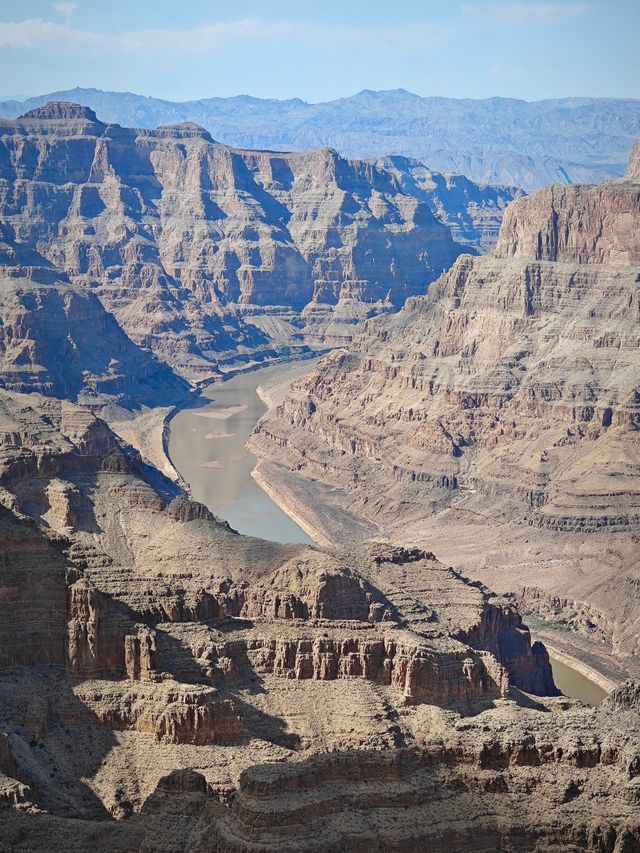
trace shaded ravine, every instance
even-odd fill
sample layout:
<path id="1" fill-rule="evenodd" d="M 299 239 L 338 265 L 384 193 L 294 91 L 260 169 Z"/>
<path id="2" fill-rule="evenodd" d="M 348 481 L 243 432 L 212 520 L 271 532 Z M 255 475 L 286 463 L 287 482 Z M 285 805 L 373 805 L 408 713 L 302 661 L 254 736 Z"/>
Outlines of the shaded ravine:
<path id="1" fill-rule="evenodd" d="M 168 448 L 171 461 L 184 480 L 188 483 L 191 497 L 207 506 L 242 534 L 283 542 L 300 542 L 314 545 L 314 541 L 281 507 L 252 475 L 257 459 L 245 445 L 256 424 L 268 408 L 259 393 L 259 386 L 273 382 L 291 381 L 309 371 L 314 364 L 308 360 L 268 366 L 206 387 L 196 399 L 175 414 L 170 422 Z M 567 657 L 562 661 L 551 657 L 554 679 L 566 695 L 593 705 L 599 704 L 606 694 L 605 690 L 582 673 L 568 665 Z"/>

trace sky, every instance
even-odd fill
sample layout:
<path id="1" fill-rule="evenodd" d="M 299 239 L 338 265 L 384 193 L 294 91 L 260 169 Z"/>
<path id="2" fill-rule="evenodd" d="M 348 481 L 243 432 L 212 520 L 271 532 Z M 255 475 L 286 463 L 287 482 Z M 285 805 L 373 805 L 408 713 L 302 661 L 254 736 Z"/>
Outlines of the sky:
<path id="1" fill-rule="evenodd" d="M 479 98 L 501 96 L 532 100 L 565 96 L 640 97 L 640 0 L 593 0 L 561 2 L 470 0 L 260 0 L 218 2 L 214 0 L 77 0 L 73 2 L 45 2 L 41 0 L 0 0 L 0 98 L 25 97 L 79 86 L 136 93 L 175 101 L 242 94 L 271 98 L 297 97 L 314 102 L 349 96 L 361 90 L 403 88 L 420 95 Z"/>

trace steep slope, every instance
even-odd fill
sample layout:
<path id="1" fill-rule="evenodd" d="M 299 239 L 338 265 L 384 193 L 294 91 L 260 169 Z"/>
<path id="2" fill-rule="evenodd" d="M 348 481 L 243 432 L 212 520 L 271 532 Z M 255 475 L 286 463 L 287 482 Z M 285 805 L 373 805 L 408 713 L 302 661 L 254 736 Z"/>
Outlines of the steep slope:
<path id="1" fill-rule="evenodd" d="M 0 810 L 4 842 L 13 850 L 111 850 L 316 849 L 318 832 L 338 850 L 349 837 L 355 845 L 369 844 L 371 818 L 381 826 L 384 849 L 418 849 L 428 841 L 468 850 L 467 835 L 491 843 L 526 836 L 525 850 L 543 842 L 597 845 L 601 833 L 637 840 L 633 822 L 640 741 L 632 684 L 598 715 L 555 694 L 545 647 L 533 643 L 514 606 L 442 565 L 428 552 L 383 546 L 324 550 L 244 538 L 143 465 L 97 417 L 73 403 L 3 391 L 0 430 L 0 535 L 7 558 L 0 562 Z M 538 795 L 508 814 L 493 794 L 509 790 L 509 813 L 525 789 Z M 467 815 L 459 834 L 441 804 L 444 798 Z M 536 824 L 533 802 L 542 796 L 551 819 Z M 394 836 L 395 814 L 405 814 L 404 829 Z M 437 821 L 424 821 L 424 809 L 435 810 Z"/>
<path id="2" fill-rule="evenodd" d="M 264 357 L 276 347 L 302 346 L 300 327 L 307 327 L 312 340 L 349 337 L 353 321 L 379 311 L 400 307 L 408 295 L 420 293 L 463 251 L 422 200 L 400 190 L 394 177 L 370 164 L 344 160 L 329 148 L 298 154 L 234 150 L 214 142 L 204 129 L 189 123 L 150 130 L 134 130 L 101 123 L 88 107 L 52 102 L 13 122 L 0 122 L 0 217 L 13 231 L 17 243 L 37 250 L 76 282 L 92 288 L 134 342 L 152 350 L 190 380 L 211 377 L 226 360 Z M 336 317 L 338 330 L 325 330 Z"/>
<path id="3" fill-rule="evenodd" d="M 23 103 L 14 101 L 0 104 L 0 115 L 13 118 L 50 100 L 71 100 L 89 106 L 109 122 L 148 128 L 191 120 L 205 127 L 215 138 L 235 147 L 300 150 L 329 145 L 348 157 L 373 158 L 393 154 L 416 158 L 439 172 L 458 172 L 477 182 L 520 186 L 528 191 L 552 182 L 597 182 L 622 176 L 629 147 L 640 134 L 640 101 L 628 99 L 569 98 L 534 102 L 503 98 L 481 100 L 422 97 L 401 89 L 375 92 L 366 89 L 354 96 L 312 105 L 296 98 L 282 101 L 241 96 L 175 103 L 128 93 L 103 92 L 95 89 L 75 89 L 29 99 Z"/>
<path id="4" fill-rule="evenodd" d="M 516 187 L 482 185 L 474 183 L 463 175 L 451 173 L 442 174 L 431 170 L 417 160 L 399 156 L 388 156 L 377 161 L 378 165 L 395 176 L 403 190 L 426 201 L 436 217 L 450 228 L 455 241 L 483 251 L 489 251 L 497 241 L 500 226 L 505 210 L 510 202 L 524 194 Z"/>
<path id="5" fill-rule="evenodd" d="M 623 685 L 598 712 L 559 698 L 533 698 L 555 693 L 545 647 L 534 643 L 512 604 L 441 565 L 428 552 L 383 546 L 326 550 L 243 538 L 141 463 L 98 418 L 74 403 L 0 390 L 0 536 L 5 557 L 0 563 L 0 819 L 3 844 L 13 851 L 149 851 L 374 849 L 419 851 L 427 844 L 459 851 L 515 846 L 520 850 L 562 849 L 638 850 L 637 795 L 640 747 L 637 682 Z"/>
<path id="6" fill-rule="evenodd" d="M 640 516 L 639 362 L 640 184 L 628 180 L 599 186 L 549 187 L 508 207 L 493 257 L 461 257 L 423 298 L 411 299 L 398 315 L 372 321 L 356 336 L 349 352 L 335 352 L 321 361 L 313 374 L 295 384 L 284 404 L 265 416 L 252 440 L 264 461 L 259 472 L 277 491 L 280 483 L 306 507 L 313 506 L 320 479 L 337 487 L 322 494 L 342 511 L 323 516 L 336 524 L 327 535 L 350 538 L 349 515 L 363 516 L 396 541 L 427 543 L 440 557 L 472 572 L 495 588 L 520 591 L 528 604 L 545 615 L 563 620 L 622 655 L 638 655 L 640 567 L 636 548 Z M 321 520 L 309 509 L 311 526 Z"/>
<path id="7" fill-rule="evenodd" d="M 36 391 L 57 397 L 81 401 L 90 406 L 120 405 L 127 408 L 167 405 L 186 393 L 188 385 L 163 364 L 128 338 L 94 293 L 75 284 L 32 249 L 15 241 L 12 227 L 0 222 L 0 387 L 23 392 Z"/>

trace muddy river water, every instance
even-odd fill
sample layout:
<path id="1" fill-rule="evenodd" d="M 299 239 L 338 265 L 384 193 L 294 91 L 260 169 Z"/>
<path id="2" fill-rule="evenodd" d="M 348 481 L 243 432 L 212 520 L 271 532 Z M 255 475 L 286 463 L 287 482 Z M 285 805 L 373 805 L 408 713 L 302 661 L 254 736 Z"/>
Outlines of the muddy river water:
<path id="1" fill-rule="evenodd" d="M 304 375 L 312 366 L 309 362 L 302 361 L 267 367 L 208 386 L 193 403 L 176 414 L 170 422 L 169 454 L 174 465 L 189 485 L 192 498 L 206 505 L 241 533 L 282 542 L 301 542 L 313 544 L 310 538 L 256 483 L 251 475 L 257 460 L 245 445 L 257 422 L 267 409 L 255 390 L 259 385 L 275 381 L 284 381 Z M 556 683 L 565 694 L 593 705 L 599 704 L 607 693 L 579 672 L 552 658 L 551 662 Z"/>
<path id="2" fill-rule="evenodd" d="M 267 367 L 208 386 L 190 406 L 179 411 L 172 419 L 170 425 L 169 454 L 173 464 L 189 485 L 192 498 L 206 505 L 241 533 L 282 542 L 301 542 L 313 544 L 310 538 L 253 480 L 251 473 L 256 464 L 256 458 L 245 446 L 257 422 L 267 409 L 256 391 L 258 385 L 274 379 L 282 380 L 298 378 L 313 367 L 307 360 Z"/>

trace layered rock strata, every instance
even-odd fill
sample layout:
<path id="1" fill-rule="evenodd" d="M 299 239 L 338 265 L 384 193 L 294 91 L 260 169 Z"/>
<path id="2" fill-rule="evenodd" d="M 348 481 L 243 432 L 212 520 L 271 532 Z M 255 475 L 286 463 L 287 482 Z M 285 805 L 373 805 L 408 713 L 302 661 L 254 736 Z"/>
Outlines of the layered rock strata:
<path id="1" fill-rule="evenodd" d="M 85 88 L 76 88 L 21 100 L 0 102 L 0 115 L 13 118 L 53 100 L 74 101 L 89 106 L 107 121 L 125 125 L 135 123 L 150 128 L 179 121 L 195 121 L 207 128 L 214 137 L 230 145 L 251 148 L 301 150 L 329 144 L 348 157 L 380 157 L 392 152 L 405 154 L 443 172 L 460 172 L 479 182 L 516 185 L 531 191 L 549 183 L 601 182 L 622 176 L 629 145 L 640 135 L 639 100 L 628 99 L 567 98 L 532 102 L 510 98 L 466 99 L 422 97 L 402 89 L 386 91 L 364 90 L 354 95 L 323 103 L 308 103 L 296 97 L 288 100 L 262 99 L 244 95 L 176 103 L 140 95 Z"/>
<path id="2" fill-rule="evenodd" d="M 638 654 L 638 582 L 637 533 L 640 522 L 639 416 L 638 391 L 640 307 L 638 303 L 640 194 L 632 159 L 627 180 L 595 187 L 549 187 L 508 207 L 492 257 L 461 257 L 423 298 L 412 298 L 398 315 L 372 320 L 355 338 L 351 349 L 326 356 L 309 376 L 294 384 L 284 402 L 265 416 L 255 432 L 251 445 L 265 461 L 258 471 L 276 494 L 281 486 L 303 512 L 321 497 L 335 511 L 309 512 L 308 522 L 331 538 L 386 534 L 399 541 L 420 543 L 502 591 L 537 589 L 537 599 L 559 600 L 573 602 L 572 624 L 626 656 Z"/>
<path id="3" fill-rule="evenodd" d="M 460 850 L 500 844 L 524 849 L 636 849 L 637 782 L 640 748 L 636 685 L 628 683 L 600 713 L 557 697 L 544 647 L 534 643 L 511 603 L 439 563 L 430 552 L 381 544 L 325 550 L 245 538 L 155 474 L 94 415 L 73 403 L 4 391 L 0 438 L 0 495 L 8 558 L 0 567 L 0 626 L 6 625 L 0 680 L 0 815 L 4 843 L 14 850 L 82 849 L 160 851 L 306 849 L 423 849 L 427 844 Z"/>
<path id="4" fill-rule="evenodd" d="M 291 154 L 233 149 L 216 143 L 205 130 L 191 123 L 140 131 L 102 123 L 88 107 L 56 102 L 33 110 L 14 122 L 0 122 L 0 217 L 19 245 L 35 249 L 76 283 L 93 290 L 134 343 L 149 348 L 189 379 L 210 378 L 225 361 L 266 357 L 277 348 L 302 346 L 301 330 L 308 324 L 314 341 L 348 339 L 354 321 L 376 312 L 400 307 L 407 296 L 421 292 L 463 251 L 423 200 L 401 189 L 393 176 L 372 164 L 346 160 L 329 148 Z"/>
<path id="5" fill-rule="evenodd" d="M 15 240 L 13 227 L 0 220 L 0 387 L 21 392 L 35 391 L 56 397 L 77 400 L 96 408 L 109 404 L 135 408 L 167 405 L 186 393 L 188 386 L 168 367 L 131 341 L 93 292 L 73 282 L 31 247 Z"/>
<path id="6" fill-rule="evenodd" d="M 394 749 L 414 740 L 413 725 L 427 707 L 447 707 L 454 716 L 520 698 L 522 689 L 539 694 L 555 693 L 546 652 L 531 645 L 528 631 L 510 604 L 440 565 L 429 552 L 381 547 L 327 551 L 242 538 L 167 482 L 163 492 L 140 461 L 97 417 L 73 403 L 4 391 L 0 463 L 0 501 L 7 556 L 0 566 L 0 623 L 4 628 L 0 680 L 1 773 L 2 819 L 17 850 L 25 837 L 36 851 L 42 831 L 62 844 L 78 817 L 94 823 L 99 844 L 112 845 L 119 832 L 100 828 L 108 815 L 130 819 L 132 835 L 155 849 L 152 838 L 172 809 L 171 790 L 207 828 L 237 786 L 240 771 L 266 760 L 296 760 L 336 749 Z M 193 776 L 183 782 L 170 771 L 185 764 L 203 769 L 215 796 Z M 394 593 L 394 572 L 413 577 L 412 604 Z M 165 836 L 166 849 L 185 849 L 197 826 L 191 824 L 181 837 Z"/>
<path id="7" fill-rule="evenodd" d="M 523 195 L 523 191 L 514 186 L 495 186 L 475 183 L 464 175 L 447 172 L 443 174 L 430 169 L 418 160 L 400 156 L 389 156 L 376 161 L 380 167 L 394 175 L 403 190 L 426 201 L 436 218 L 448 226 L 455 241 L 472 248 L 486 252 L 493 248 L 497 240 L 500 226 L 507 206 L 515 199 Z"/>

